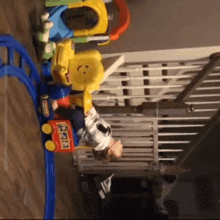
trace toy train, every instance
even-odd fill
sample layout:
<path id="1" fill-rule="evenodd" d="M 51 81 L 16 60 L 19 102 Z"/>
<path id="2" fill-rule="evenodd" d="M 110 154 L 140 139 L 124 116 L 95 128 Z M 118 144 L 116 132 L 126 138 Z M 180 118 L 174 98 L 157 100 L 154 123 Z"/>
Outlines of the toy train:
<path id="1" fill-rule="evenodd" d="M 59 152 L 72 152 L 75 150 L 75 146 L 78 145 L 77 138 L 77 137 L 73 138 L 73 132 L 75 135 L 75 132 L 72 127 L 70 121 L 62 119 L 58 117 L 55 117 L 55 115 L 51 105 L 51 100 L 48 95 L 45 94 L 40 97 L 40 109 L 41 117 L 43 117 L 45 122 L 41 127 L 42 131 L 45 135 L 46 142 L 45 143 L 45 147 L 48 151 Z"/>

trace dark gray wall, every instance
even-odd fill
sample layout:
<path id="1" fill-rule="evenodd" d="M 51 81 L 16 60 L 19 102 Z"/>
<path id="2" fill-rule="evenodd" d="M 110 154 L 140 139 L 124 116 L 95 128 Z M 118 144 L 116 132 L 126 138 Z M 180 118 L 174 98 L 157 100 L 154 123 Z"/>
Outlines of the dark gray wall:
<path id="1" fill-rule="evenodd" d="M 135 51 L 140 51 L 164 49 L 183 48 L 211 46 L 216 46 L 220 44 L 220 0 L 126 0 L 131 13 L 131 26 L 123 36 L 116 42 L 112 42 L 108 46 L 100 47 L 101 52 L 106 53 L 115 53 Z"/>

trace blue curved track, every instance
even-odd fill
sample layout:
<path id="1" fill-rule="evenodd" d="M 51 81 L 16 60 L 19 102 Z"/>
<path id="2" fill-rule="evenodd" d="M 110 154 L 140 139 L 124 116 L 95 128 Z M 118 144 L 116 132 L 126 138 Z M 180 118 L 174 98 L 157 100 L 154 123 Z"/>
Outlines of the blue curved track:
<path id="1" fill-rule="evenodd" d="M 35 108 L 37 114 L 38 114 L 39 98 L 40 94 L 39 93 L 40 89 L 41 81 L 39 74 L 34 63 L 24 47 L 12 37 L 3 34 L 0 38 L 0 47 L 6 47 L 8 52 L 8 61 L 6 64 L 2 64 L 1 53 L 0 56 L 0 78 L 5 77 L 15 77 L 19 79 L 21 83 L 25 85 L 33 101 Z M 46 191 L 45 202 L 44 219 L 54 219 L 55 207 L 55 170 L 54 157 L 54 153 L 44 150 L 45 159 L 46 179 Z M 15 50 L 20 56 L 20 65 L 16 66 L 14 63 L 14 54 Z M 29 77 L 25 71 L 25 64 L 29 67 L 31 72 Z M 40 125 L 43 123 L 39 118 Z M 44 141 L 44 136 L 42 135 L 43 143 Z"/>

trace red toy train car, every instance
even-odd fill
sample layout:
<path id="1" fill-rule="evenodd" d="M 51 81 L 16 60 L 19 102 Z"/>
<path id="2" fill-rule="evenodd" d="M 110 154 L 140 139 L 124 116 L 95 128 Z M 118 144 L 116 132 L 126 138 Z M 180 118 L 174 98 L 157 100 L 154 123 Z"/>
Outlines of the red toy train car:
<path id="1" fill-rule="evenodd" d="M 71 123 L 67 120 L 62 120 L 54 119 L 56 120 L 51 120 L 47 123 L 42 126 L 42 130 L 45 134 L 50 135 L 51 135 L 51 140 L 47 140 L 45 144 L 45 148 L 50 151 L 57 152 L 73 152 L 75 149 L 74 141 L 73 136 Z"/>

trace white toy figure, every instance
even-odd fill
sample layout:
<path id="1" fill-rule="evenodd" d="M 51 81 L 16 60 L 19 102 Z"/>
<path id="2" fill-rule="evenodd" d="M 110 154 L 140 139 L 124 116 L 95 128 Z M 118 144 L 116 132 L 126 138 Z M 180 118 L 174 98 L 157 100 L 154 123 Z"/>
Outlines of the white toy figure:
<path id="1" fill-rule="evenodd" d="M 54 23 L 53 22 L 49 20 L 49 14 L 50 13 L 46 12 L 42 14 L 40 18 L 41 19 L 41 23 L 43 28 L 42 32 L 39 32 L 38 36 L 38 40 L 41 42 L 45 43 L 44 49 L 43 58 L 44 59 L 48 60 L 49 59 L 55 54 L 56 48 L 56 43 L 54 42 L 49 41 L 50 31 L 50 30 L 54 25 Z"/>
<path id="2" fill-rule="evenodd" d="M 117 158 L 121 157 L 123 147 L 120 141 L 115 141 L 112 137 L 112 133 L 110 125 L 105 121 L 101 118 L 99 116 L 94 107 L 93 106 L 89 112 L 88 116 L 85 117 L 85 127 L 84 129 L 80 129 L 78 133 L 80 134 L 82 140 L 88 143 L 92 146 L 93 146 L 95 151 L 104 151 L 107 149 L 106 155 L 110 160 L 112 156 Z"/>

